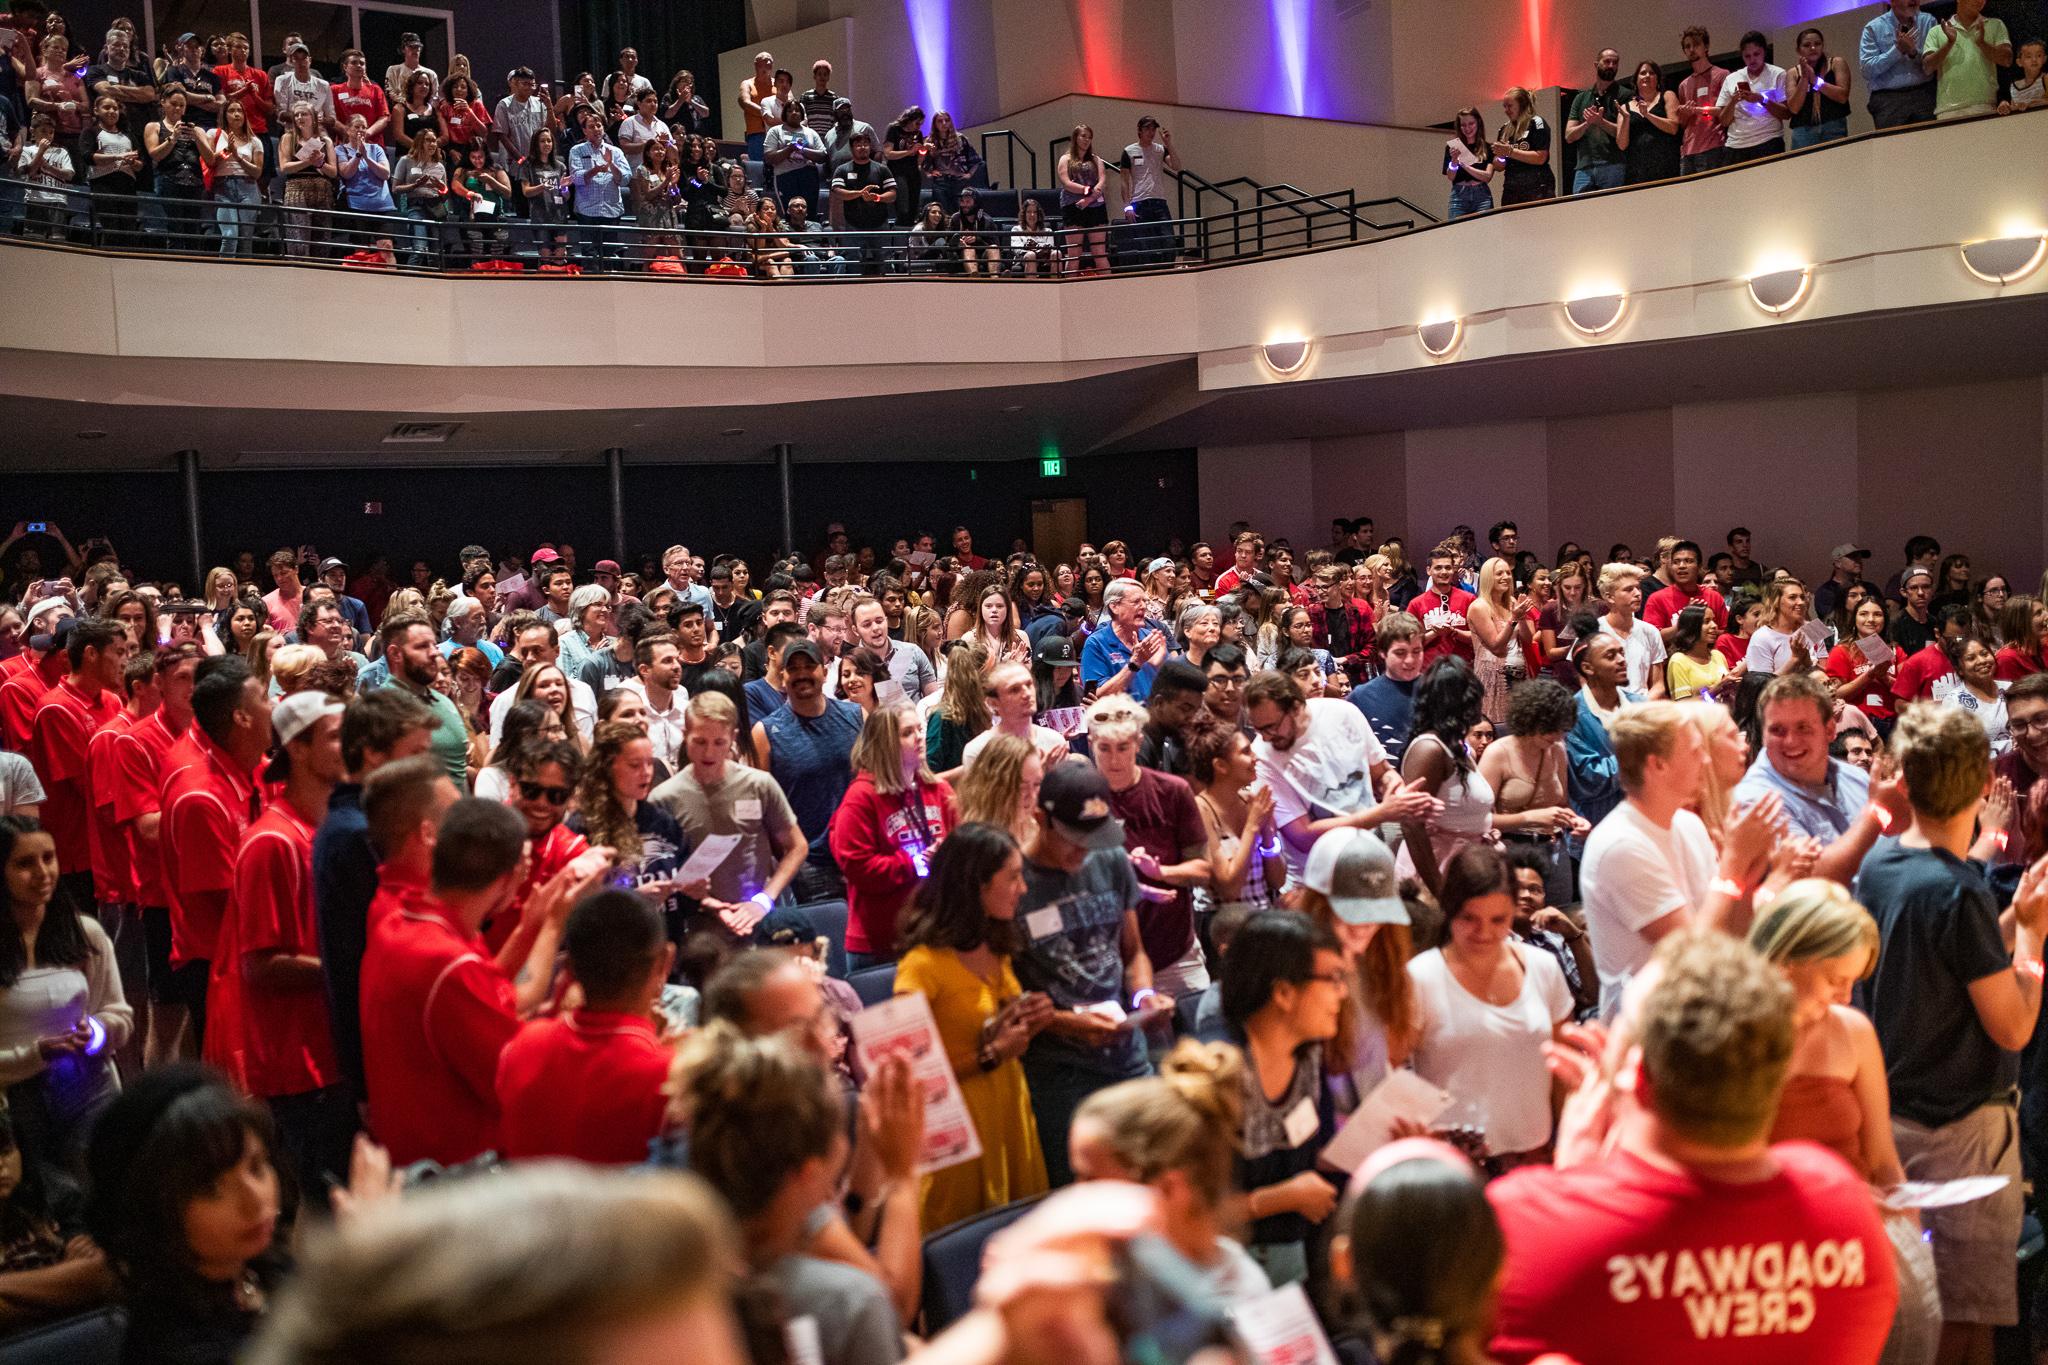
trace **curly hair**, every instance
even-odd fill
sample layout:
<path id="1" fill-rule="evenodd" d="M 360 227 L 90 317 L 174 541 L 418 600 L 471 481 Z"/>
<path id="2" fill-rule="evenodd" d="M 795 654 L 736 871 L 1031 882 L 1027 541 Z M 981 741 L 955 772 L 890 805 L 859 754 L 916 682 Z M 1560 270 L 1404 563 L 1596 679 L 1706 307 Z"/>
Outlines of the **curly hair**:
<path id="1" fill-rule="evenodd" d="M 643 845 L 633 818 L 627 814 L 615 786 L 612 771 L 615 760 L 635 741 L 647 742 L 647 734 L 638 727 L 614 721 L 597 725 L 577 790 L 577 804 L 586 837 L 592 845 L 611 846 L 622 859 L 638 859 Z"/>
<path id="2" fill-rule="evenodd" d="M 1506 717 L 1509 733 L 1518 736 L 1564 734 L 1572 729 L 1577 719 L 1577 705 L 1570 691 L 1552 679 L 1538 676 L 1517 684 L 1510 690 Z"/>

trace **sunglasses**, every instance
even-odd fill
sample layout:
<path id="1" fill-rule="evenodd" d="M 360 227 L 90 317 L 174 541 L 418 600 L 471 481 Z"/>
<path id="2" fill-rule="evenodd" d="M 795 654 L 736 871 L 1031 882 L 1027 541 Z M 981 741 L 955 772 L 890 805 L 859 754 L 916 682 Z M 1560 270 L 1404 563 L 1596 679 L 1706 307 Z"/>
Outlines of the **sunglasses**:
<path id="1" fill-rule="evenodd" d="M 546 786 L 538 783 L 522 780 L 518 784 L 522 799 L 530 801 L 545 799 L 551 805 L 560 806 L 566 804 L 573 793 L 573 789 L 565 786 Z"/>

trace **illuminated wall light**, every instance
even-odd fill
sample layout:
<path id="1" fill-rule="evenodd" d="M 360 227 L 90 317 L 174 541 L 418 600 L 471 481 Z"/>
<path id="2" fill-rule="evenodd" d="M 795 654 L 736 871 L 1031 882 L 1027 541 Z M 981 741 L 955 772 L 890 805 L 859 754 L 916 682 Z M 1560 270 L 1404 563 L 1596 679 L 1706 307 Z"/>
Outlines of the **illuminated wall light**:
<path id="1" fill-rule="evenodd" d="M 919 70 L 921 94 L 928 121 L 932 111 L 952 108 L 950 78 L 950 40 L 952 0 L 903 0 Z"/>
<path id="2" fill-rule="evenodd" d="M 1617 326 L 1624 314 L 1627 297 L 1625 293 L 1616 292 L 1585 297 L 1565 302 L 1563 308 L 1566 318 L 1575 329 L 1588 336 L 1602 335 Z"/>
<path id="3" fill-rule="evenodd" d="M 1795 308 L 1805 298 L 1810 286 L 1811 268 L 1805 266 L 1754 275 L 1748 282 L 1749 292 L 1759 307 L 1774 315 L 1781 315 Z"/>
<path id="4" fill-rule="evenodd" d="M 1432 356 L 1440 358 L 1448 355 L 1458 347 L 1462 338 L 1462 320 L 1456 318 L 1419 324 L 1417 328 L 1418 339 L 1424 350 Z"/>
<path id="5" fill-rule="evenodd" d="M 2034 234 L 1996 239 L 1966 244 L 1961 247 L 1962 259 L 1972 274 L 1988 283 L 2009 284 L 2024 278 L 2038 267 L 2048 253 L 2048 234 Z"/>
<path id="6" fill-rule="evenodd" d="M 1268 367 L 1277 375 L 1285 377 L 1297 374 L 1305 367 L 1311 352 L 1311 342 L 1306 339 L 1286 339 L 1265 343 L 1260 350 Z"/>

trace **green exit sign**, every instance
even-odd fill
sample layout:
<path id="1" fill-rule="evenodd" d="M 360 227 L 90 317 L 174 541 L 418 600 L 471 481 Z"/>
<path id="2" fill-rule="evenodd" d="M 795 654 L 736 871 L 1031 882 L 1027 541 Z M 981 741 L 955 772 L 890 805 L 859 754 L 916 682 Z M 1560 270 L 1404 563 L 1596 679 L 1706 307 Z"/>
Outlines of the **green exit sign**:
<path id="1" fill-rule="evenodd" d="M 1049 478 L 1064 476 L 1064 465 L 1063 458 L 1058 456 L 1042 456 L 1040 462 L 1041 476 Z"/>

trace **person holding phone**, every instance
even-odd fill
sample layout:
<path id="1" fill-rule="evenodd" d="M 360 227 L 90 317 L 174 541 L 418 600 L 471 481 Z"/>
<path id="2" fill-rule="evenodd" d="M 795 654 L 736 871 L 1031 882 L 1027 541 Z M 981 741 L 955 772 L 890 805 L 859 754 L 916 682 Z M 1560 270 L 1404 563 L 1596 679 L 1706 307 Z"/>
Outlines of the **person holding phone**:
<path id="1" fill-rule="evenodd" d="M 1631 97 L 1623 107 L 1617 129 L 1617 143 L 1625 155 L 1625 184 L 1650 183 L 1678 176 L 1681 163 L 1681 129 L 1677 92 L 1661 89 L 1661 73 L 1656 63 L 1646 60 L 1639 63 L 1632 78 Z"/>
<path id="2" fill-rule="evenodd" d="M 1718 99 L 1717 118 L 1727 132 L 1727 165 L 1736 165 L 1784 151 L 1783 127 L 1793 115 L 1786 102 L 1787 72 L 1768 61 L 1768 39 L 1761 31 L 1752 30 L 1744 34 L 1739 45 L 1744 65 L 1724 82 Z"/>
<path id="3" fill-rule="evenodd" d="M 200 230 L 205 191 L 205 169 L 215 157 L 199 129 L 189 120 L 187 98 L 182 90 L 174 88 L 161 100 L 161 117 L 145 128 L 145 146 L 156 168 L 156 191 L 163 205 L 169 232 L 169 248 L 174 251 L 196 251 L 201 245 Z"/>
<path id="4" fill-rule="evenodd" d="M 682 885 L 677 876 L 693 845 L 667 808 L 647 800 L 653 787 L 654 751 L 645 728 L 610 720 L 597 725 L 577 789 L 577 810 L 569 816 L 568 827 L 591 843 L 612 850 L 611 886 L 639 891 L 663 912 L 670 941 L 680 946 L 710 887 L 706 878 Z"/>

